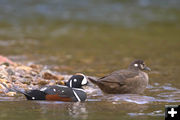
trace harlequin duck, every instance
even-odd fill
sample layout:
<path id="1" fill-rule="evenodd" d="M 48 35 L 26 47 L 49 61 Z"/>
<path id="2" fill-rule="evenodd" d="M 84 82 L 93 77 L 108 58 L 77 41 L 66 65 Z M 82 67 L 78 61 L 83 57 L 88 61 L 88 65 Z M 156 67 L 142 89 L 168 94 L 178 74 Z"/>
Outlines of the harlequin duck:
<path id="1" fill-rule="evenodd" d="M 99 87 L 103 92 L 113 94 L 136 94 L 141 93 L 144 91 L 148 84 L 149 78 L 148 79 L 148 74 L 142 71 L 150 71 L 151 69 L 146 66 L 143 60 L 135 60 L 129 65 L 128 69 L 119 70 L 112 73 L 97 80 L 90 78 L 89 79 L 90 81 L 99 86 Z"/>
<path id="2" fill-rule="evenodd" d="M 23 92 L 19 90 L 15 89 L 16 91 L 21 93 L 24 94 L 28 101 L 29 100 L 42 100 L 57 101 L 74 102 L 81 101 L 85 101 L 87 97 L 85 92 L 82 88 L 82 86 L 87 84 L 88 82 L 85 76 L 86 75 L 80 74 L 75 74 L 77 75 L 73 75 L 65 84 L 66 86 L 61 85 L 47 86 L 43 87 L 39 90 L 32 90 L 25 92 Z"/>

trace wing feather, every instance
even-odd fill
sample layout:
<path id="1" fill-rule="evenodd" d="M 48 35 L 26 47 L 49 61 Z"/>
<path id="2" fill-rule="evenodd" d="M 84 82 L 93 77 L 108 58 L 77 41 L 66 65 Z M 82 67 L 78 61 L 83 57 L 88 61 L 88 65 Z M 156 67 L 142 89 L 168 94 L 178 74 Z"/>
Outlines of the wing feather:
<path id="1" fill-rule="evenodd" d="M 138 74 L 137 72 L 126 70 L 118 70 L 120 71 L 116 71 L 108 75 L 101 78 L 100 77 L 98 81 L 101 82 L 116 83 L 120 84 L 121 85 L 122 85 L 129 79 L 136 77 Z"/>

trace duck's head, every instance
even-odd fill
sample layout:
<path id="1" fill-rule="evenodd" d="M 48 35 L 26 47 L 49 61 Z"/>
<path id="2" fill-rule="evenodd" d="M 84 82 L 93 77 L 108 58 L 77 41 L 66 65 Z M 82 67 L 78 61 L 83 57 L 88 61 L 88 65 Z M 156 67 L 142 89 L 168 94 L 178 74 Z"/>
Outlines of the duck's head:
<path id="1" fill-rule="evenodd" d="M 74 75 L 65 83 L 66 86 L 74 88 L 82 88 L 82 86 L 86 85 L 88 83 L 87 79 L 85 75 L 81 73 L 78 73 Z"/>
<path id="2" fill-rule="evenodd" d="M 150 71 L 152 70 L 148 67 L 146 65 L 143 60 L 135 60 L 129 65 L 129 69 L 137 70 L 141 70 Z"/>

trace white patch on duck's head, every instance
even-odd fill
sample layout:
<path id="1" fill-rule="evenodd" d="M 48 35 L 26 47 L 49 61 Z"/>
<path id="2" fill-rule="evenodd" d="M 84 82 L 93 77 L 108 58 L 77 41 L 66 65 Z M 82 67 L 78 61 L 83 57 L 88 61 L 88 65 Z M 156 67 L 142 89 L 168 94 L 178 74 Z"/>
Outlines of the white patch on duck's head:
<path id="1" fill-rule="evenodd" d="M 134 64 L 135 67 L 138 67 L 138 64 Z"/>
<path id="2" fill-rule="evenodd" d="M 85 75 L 81 73 L 77 73 L 76 75 L 80 75 L 83 76 L 83 81 L 82 79 L 81 85 L 86 85 L 88 83 L 87 79 Z"/>
<path id="3" fill-rule="evenodd" d="M 142 64 L 140 64 L 140 68 L 143 69 L 144 69 L 144 65 Z"/>
<path id="4" fill-rule="evenodd" d="M 81 85 L 86 85 L 88 83 L 87 79 L 85 75 L 83 75 L 84 79 L 82 81 Z"/>

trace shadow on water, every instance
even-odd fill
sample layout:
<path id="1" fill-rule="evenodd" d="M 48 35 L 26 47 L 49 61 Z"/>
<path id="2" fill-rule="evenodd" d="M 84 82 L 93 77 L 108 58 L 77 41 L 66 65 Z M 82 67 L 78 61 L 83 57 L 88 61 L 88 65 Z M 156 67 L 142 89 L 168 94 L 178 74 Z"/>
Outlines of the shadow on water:
<path id="1" fill-rule="evenodd" d="M 85 0 L 76 1 L 70 0 L 50 0 L 41 1 L 19 0 L 0 0 L 0 54 L 7 56 L 16 62 L 20 62 L 25 64 L 34 63 L 45 65 L 50 69 L 57 71 L 61 73 L 70 74 L 78 72 L 82 72 L 88 75 L 100 77 L 115 70 L 126 68 L 131 61 L 138 58 L 143 59 L 152 70 L 149 74 L 150 80 L 150 84 L 144 94 L 140 95 L 108 95 L 103 93 L 95 86 L 91 86 L 86 89 L 88 96 L 87 102 L 83 103 L 71 103 L 53 102 L 37 101 L 39 102 L 27 101 L 21 97 L 0 97 L 0 119 L 12 120 L 36 119 L 40 120 L 57 119 L 106 119 L 125 119 L 129 120 L 134 119 L 158 120 L 163 118 L 165 104 L 180 104 L 180 84 L 179 80 L 180 62 L 180 43 L 179 39 L 180 23 L 180 0 L 168 0 L 164 1 L 160 0 L 110 0 Z"/>

